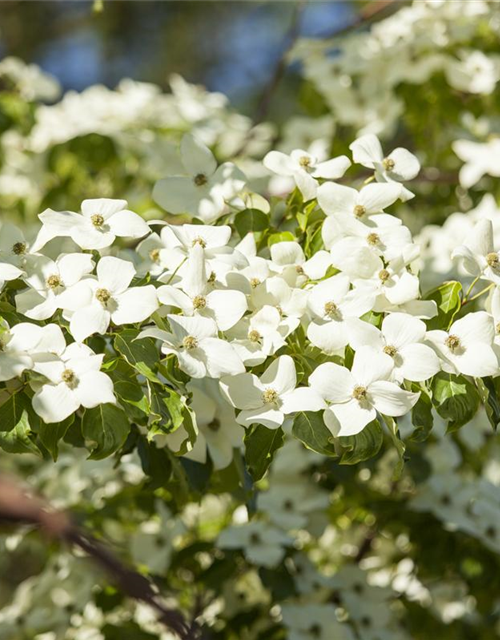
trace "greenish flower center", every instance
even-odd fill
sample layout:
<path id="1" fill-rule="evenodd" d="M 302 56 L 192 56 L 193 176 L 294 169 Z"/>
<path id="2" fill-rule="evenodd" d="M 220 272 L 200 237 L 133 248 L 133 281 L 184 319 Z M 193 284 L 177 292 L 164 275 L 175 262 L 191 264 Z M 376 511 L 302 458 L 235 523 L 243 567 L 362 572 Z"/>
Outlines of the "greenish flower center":
<path id="1" fill-rule="evenodd" d="M 193 298 L 193 306 L 195 310 L 205 309 L 206 305 L 206 299 L 203 295 L 198 295 Z"/>
<path id="2" fill-rule="evenodd" d="M 95 214 L 91 215 L 91 221 L 93 225 L 97 228 L 99 228 L 103 226 L 105 221 L 103 216 L 100 214 Z"/>
<path id="3" fill-rule="evenodd" d="M 192 241 L 192 245 L 193 247 L 198 244 L 199 245 L 203 248 L 206 248 L 206 242 L 203 238 L 199 237 L 197 237 Z"/>
<path id="4" fill-rule="evenodd" d="M 306 168 L 310 166 L 311 164 L 311 158 L 307 156 L 301 156 L 299 160 L 299 165 L 302 167 Z"/>
<path id="5" fill-rule="evenodd" d="M 257 278 L 254 278 L 250 279 L 250 286 L 253 288 L 255 288 L 261 284 L 261 281 Z"/>
<path id="6" fill-rule="evenodd" d="M 161 251 L 157 248 L 154 248 L 149 252 L 149 256 L 152 262 L 156 262 L 155 263 L 159 262 L 160 252 Z"/>
<path id="7" fill-rule="evenodd" d="M 27 247 L 25 243 L 21 242 L 18 242 L 14 244 L 12 248 L 12 252 L 16 255 L 23 255 L 27 252 Z"/>
<path id="8" fill-rule="evenodd" d="M 77 381 L 75 373 L 70 369 L 65 369 L 62 374 L 61 378 L 64 383 L 70 388 L 74 388 L 76 385 L 76 381 Z"/>
<path id="9" fill-rule="evenodd" d="M 324 308 L 324 314 L 331 318 L 337 317 L 339 315 L 339 311 L 338 306 L 334 301 L 329 301 L 325 303 Z"/>
<path id="10" fill-rule="evenodd" d="M 367 241 L 369 245 L 374 246 L 380 243 L 380 237 L 375 233 L 370 233 L 367 237 Z"/>
<path id="11" fill-rule="evenodd" d="M 205 174 L 199 173 L 201 174 L 198 174 L 194 177 L 193 181 L 196 186 L 202 186 L 206 184 L 207 184 L 208 180 Z"/>
<path id="12" fill-rule="evenodd" d="M 386 171 L 391 171 L 393 170 L 395 166 L 395 162 L 393 159 L 389 158 L 385 158 L 382 162 L 383 166 Z"/>
<path id="13" fill-rule="evenodd" d="M 489 266 L 494 269 L 498 268 L 500 264 L 500 259 L 497 253 L 493 252 L 486 254 L 486 261 L 488 265 Z"/>
<path id="14" fill-rule="evenodd" d="M 248 335 L 248 339 L 252 342 L 256 343 L 260 341 L 261 337 L 261 335 L 257 330 L 253 329 L 249 331 Z"/>
<path id="15" fill-rule="evenodd" d="M 386 345 L 383 349 L 384 353 L 392 357 L 394 357 L 397 353 L 397 348 L 391 345 Z"/>
<path id="16" fill-rule="evenodd" d="M 185 336 L 182 342 L 182 346 L 186 349 L 189 350 L 196 348 L 198 346 L 198 342 L 196 338 L 192 336 Z"/>
<path id="17" fill-rule="evenodd" d="M 278 392 L 274 389 L 273 388 L 269 388 L 264 391 L 262 395 L 262 399 L 264 404 L 274 404 L 278 401 L 279 396 Z"/>
<path id="18" fill-rule="evenodd" d="M 445 342 L 446 345 L 452 352 L 457 350 L 462 347 L 461 346 L 461 342 L 458 336 L 454 335 L 449 335 Z"/>
<path id="19" fill-rule="evenodd" d="M 47 278 L 46 283 L 49 288 L 53 290 L 63 286 L 60 276 L 56 275 L 52 275 Z"/>
<path id="20" fill-rule="evenodd" d="M 354 208 L 354 214 L 357 218 L 361 218 L 366 213 L 366 209 L 364 206 L 360 205 L 356 205 Z"/>
<path id="21" fill-rule="evenodd" d="M 104 288 L 100 288 L 96 290 L 95 296 L 96 298 L 103 306 L 107 304 L 111 298 L 111 293 L 106 289 Z"/>
<path id="22" fill-rule="evenodd" d="M 383 282 L 386 282 L 390 277 L 390 272 L 386 269 L 382 269 L 379 273 L 378 275 L 379 279 Z"/>
<path id="23" fill-rule="evenodd" d="M 352 395 L 353 398 L 359 401 L 366 400 L 367 396 L 367 391 L 366 387 L 362 386 L 355 386 Z"/>

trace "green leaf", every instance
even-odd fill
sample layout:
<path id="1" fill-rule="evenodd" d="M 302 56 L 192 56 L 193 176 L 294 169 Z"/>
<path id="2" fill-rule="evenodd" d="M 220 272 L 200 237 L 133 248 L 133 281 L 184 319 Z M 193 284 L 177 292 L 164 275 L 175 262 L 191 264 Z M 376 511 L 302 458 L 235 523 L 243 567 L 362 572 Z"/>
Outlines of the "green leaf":
<path id="1" fill-rule="evenodd" d="M 332 434 L 326 426 L 322 416 L 322 412 L 311 412 L 305 413 L 301 412 L 296 415 L 292 429 L 292 434 L 304 444 L 307 448 L 324 455 L 332 457 L 337 455 L 333 442 L 333 438 Z"/>
<path id="2" fill-rule="evenodd" d="M 234 225 L 241 238 L 245 237 L 250 232 L 258 232 L 266 230 L 270 225 L 269 216 L 263 212 L 257 209 L 245 209 L 237 214 L 234 219 Z"/>
<path id="3" fill-rule="evenodd" d="M 167 450 L 162 448 L 157 448 L 155 442 L 149 442 L 144 438 L 140 438 L 138 442 L 137 448 L 142 468 L 145 474 L 151 478 L 152 488 L 154 488 L 166 486 L 172 474 L 172 462 Z"/>
<path id="4" fill-rule="evenodd" d="M 418 385 L 412 383 L 412 391 L 416 392 L 420 391 L 419 399 L 412 409 L 412 423 L 415 429 L 411 436 L 411 440 L 417 442 L 423 442 L 428 438 L 433 426 L 432 401 L 428 394 L 423 391 Z"/>
<path id="5" fill-rule="evenodd" d="M 276 243 L 288 241 L 297 241 L 296 237 L 289 231 L 283 231 L 285 232 L 274 233 L 269 236 L 268 241 L 268 245 L 269 247 Z"/>
<path id="6" fill-rule="evenodd" d="M 114 341 L 114 347 L 125 359 L 132 367 L 151 381 L 160 383 L 160 381 L 154 372 L 158 359 L 158 352 L 153 339 L 149 338 L 142 338 L 138 340 L 139 331 L 132 329 L 127 329 L 120 332 L 116 337 Z"/>
<path id="7" fill-rule="evenodd" d="M 399 460 L 393 472 L 392 480 L 395 481 L 399 480 L 404 469 L 405 459 L 404 455 L 407 447 L 400 437 L 398 425 L 395 419 L 391 416 L 382 416 L 390 435 L 392 441 L 398 454 Z"/>
<path id="8" fill-rule="evenodd" d="M 499 397 L 500 391 L 500 382 L 499 378 L 486 377 L 475 380 L 485 408 L 488 419 L 495 431 L 500 423 L 500 401 Z"/>
<path id="9" fill-rule="evenodd" d="M 478 410 L 480 403 L 480 397 L 474 385 L 463 376 L 458 376 L 441 372 L 434 377 L 432 385 L 432 397 L 433 405 L 441 417 L 448 421 L 448 431 L 452 432 L 460 428 L 472 419 Z"/>
<path id="10" fill-rule="evenodd" d="M 54 461 L 56 461 L 58 457 L 58 443 L 65 436 L 68 429 L 74 421 L 76 415 L 72 414 L 64 421 L 57 423 L 47 424 L 41 421 L 38 430 L 38 437 L 43 445 L 51 455 Z"/>
<path id="11" fill-rule="evenodd" d="M 454 281 L 450 281 L 444 283 L 427 294 L 425 300 L 434 300 L 438 308 L 438 315 L 427 322 L 427 326 L 429 330 L 434 330 L 438 329 L 447 330 L 450 326 L 461 307 L 461 298 L 462 286 L 460 282 Z"/>
<path id="12" fill-rule="evenodd" d="M 275 429 L 269 429 L 262 425 L 255 425 L 247 431 L 244 439 L 245 445 L 245 460 L 249 471 L 255 482 L 264 476 L 274 457 L 275 453 L 284 443 L 284 434 L 281 428 Z"/>
<path id="13" fill-rule="evenodd" d="M 30 427 L 29 420 L 28 411 L 23 410 L 20 418 L 16 425 L 7 433 L 0 433 L 0 448 L 9 453 L 30 453 L 42 457 L 41 452 L 32 439 L 33 435 Z"/>
<path id="14" fill-rule="evenodd" d="M 324 248 L 322 233 L 322 226 L 321 224 L 317 227 L 308 227 L 306 234 L 306 239 L 304 249 L 306 257 L 310 258 L 311 257 L 320 250 Z"/>
<path id="15" fill-rule="evenodd" d="M 383 434 L 382 429 L 378 420 L 374 420 L 365 427 L 360 433 L 353 436 L 347 436 L 339 437 L 339 442 L 346 451 L 341 455 L 340 464 L 352 465 L 369 459 L 378 454 L 383 442 Z"/>
<path id="16" fill-rule="evenodd" d="M 82 421 L 82 432 L 87 446 L 91 451 L 90 459 L 99 460 L 107 457 L 119 449 L 124 443 L 130 430 L 130 424 L 127 414 L 120 408 L 113 404 L 107 403 L 92 409 L 85 410 Z"/>
<path id="17" fill-rule="evenodd" d="M 13 430 L 20 421 L 24 411 L 31 411 L 31 403 L 29 399 L 22 390 L 17 392 L 9 396 L 7 400 L 0 406 L 0 432 L 8 432 Z"/>

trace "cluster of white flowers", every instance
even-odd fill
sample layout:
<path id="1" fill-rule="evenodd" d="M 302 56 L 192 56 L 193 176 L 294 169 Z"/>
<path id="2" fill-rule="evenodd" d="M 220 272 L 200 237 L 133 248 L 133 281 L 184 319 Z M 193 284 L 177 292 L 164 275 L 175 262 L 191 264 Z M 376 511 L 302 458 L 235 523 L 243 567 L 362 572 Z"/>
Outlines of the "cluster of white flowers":
<path id="1" fill-rule="evenodd" d="M 373 178 L 358 191 L 327 178 L 340 178 L 351 163 L 346 156 L 318 164 L 312 156 L 297 149 L 290 155 L 271 151 L 263 161 L 271 170 L 292 175 L 312 214 L 325 217 L 317 227 L 325 246 L 307 258 L 298 240 L 279 240 L 259 250 L 256 233 L 248 232 L 236 245 L 231 240 L 232 228 L 226 224 L 163 225 L 159 236 L 121 200 L 100 199 L 83 201 L 80 213 L 46 210 L 39 216 L 42 226 L 33 244 L 28 244 L 17 228 L 7 225 L 2 228 L 1 280 L 23 282 L 15 290 L 15 310 L 30 320 L 51 321 L 43 327 L 27 322 L 3 327 L 0 372 L 3 381 L 23 374 L 34 390 L 33 407 L 45 422 L 60 422 L 80 408 L 115 402 L 111 379 L 100 368 L 105 354 L 96 354 L 84 342 L 95 334 L 105 335 L 124 325 L 149 325 L 137 336 L 159 339 L 163 356 L 176 358 L 180 369 L 194 380 L 219 379 L 219 387 L 192 387 L 214 404 L 210 419 L 201 417 L 207 402 L 201 402 L 200 422 L 210 425 L 221 410 L 235 428 L 230 405 L 238 410 L 235 423 L 247 427 L 257 423 L 276 430 L 292 413 L 323 411 L 324 421 L 334 436 L 355 435 L 378 416 L 403 416 L 416 404 L 419 395 L 404 385 L 425 383 L 439 371 L 482 377 L 498 374 L 499 366 L 494 344 L 500 313 L 497 288 L 492 297 L 491 312 L 470 313 L 447 329 L 427 331 L 423 320 L 436 316 L 436 302 L 422 299 L 415 264 L 420 254 L 408 229 L 385 209 L 412 194 L 399 181 L 415 176 L 420 166 L 415 156 L 401 148 L 384 157 L 378 139 L 370 134 L 352 143 L 353 159 L 374 170 Z M 208 147 L 188 134 L 180 147 L 186 174 L 159 181 L 154 196 L 172 213 L 186 212 L 203 221 L 213 221 L 241 210 L 240 195 L 245 188 L 245 176 L 230 162 L 219 166 Z M 454 250 L 470 274 L 499 286 L 500 256 L 494 251 L 491 223 L 483 221 L 465 245 Z M 301 358 L 300 350 L 321 352 L 324 362 L 298 383 L 296 367 Z M 113 249 L 117 238 L 142 239 L 131 261 L 128 250 Z M 53 260 L 42 252 L 48 247 L 70 241 L 75 250 L 62 253 Z M 219 446 L 228 445 L 218 464 L 227 464 L 236 436 L 222 437 L 218 435 Z M 345 366 L 346 347 L 355 352 L 351 368 Z M 73 342 L 67 346 L 60 324 L 61 320 Z M 172 436 L 180 446 L 182 430 Z M 267 361 L 267 369 L 256 369 Z"/>
<path id="2" fill-rule="evenodd" d="M 424 84 L 437 74 L 443 73 L 449 86 L 461 92 L 484 95 L 492 94 L 500 77 L 500 59 L 497 53 L 488 53 L 470 47 L 471 37 L 481 29 L 497 37 L 499 32 L 498 3 L 479 0 L 464 3 L 444 0 L 416 0 L 410 5 L 402 8 L 393 15 L 374 24 L 371 29 L 352 34 L 347 38 L 330 38 L 322 40 L 300 39 L 289 56 L 293 59 L 300 59 L 304 66 L 304 76 L 315 84 L 339 124 L 352 126 L 362 133 L 393 133 L 405 109 L 404 101 L 398 93 L 398 87 L 403 83 L 416 86 Z"/>

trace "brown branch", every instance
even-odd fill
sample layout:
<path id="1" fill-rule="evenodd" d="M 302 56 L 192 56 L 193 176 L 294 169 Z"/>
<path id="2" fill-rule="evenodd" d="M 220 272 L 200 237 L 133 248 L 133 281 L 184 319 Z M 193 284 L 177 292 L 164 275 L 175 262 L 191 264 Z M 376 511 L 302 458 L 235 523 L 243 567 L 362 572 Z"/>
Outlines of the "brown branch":
<path id="1" fill-rule="evenodd" d="M 103 568 L 111 578 L 127 596 L 147 604 L 157 612 L 159 621 L 168 629 L 175 632 L 181 640 L 197 640 L 200 636 L 200 630 L 194 623 L 189 624 L 181 613 L 166 607 L 159 599 L 160 595 L 147 578 L 124 564 L 104 545 L 82 528 L 75 525 L 67 514 L 52 509 L 49 503 L 39 497 L 31 495 L 12 478 L 0 475 L 0 523 L 31 525 L 41 530 L 49 537 L 60 542 L 78 547 L 91 557 L 93 561 Z"/>

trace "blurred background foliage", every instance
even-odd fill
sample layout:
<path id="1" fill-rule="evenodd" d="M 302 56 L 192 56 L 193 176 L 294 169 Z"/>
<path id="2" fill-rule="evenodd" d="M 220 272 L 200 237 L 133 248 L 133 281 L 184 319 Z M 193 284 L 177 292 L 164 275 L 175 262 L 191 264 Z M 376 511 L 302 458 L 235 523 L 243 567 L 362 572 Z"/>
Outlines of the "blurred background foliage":
<path id="1" fill-rule="evenodd" d="M 93 84 L 101 83 L 113 89 L 123 77 L 154 83 L 166 90 L 170 73 L 179 73 L 189 82 L 204 84 L 211 91 L 220 91 L 226 94 L 236 108 L 244 113 L 251 114 L 260 90 L 271 77 L 276 63 L 280 59 L 297 3 L 285 1 L 266 2 L 240 1 L 139 1 L 104 0 L 101 10 L 96 11 L 91 1 L 31 1 L 0 1 L 0 56 L 14 55 L 28 62 L 36 63 L 59 80 L 63 88 L 80 91 Z M 303 8 L 299 31 L 304 37 L 324 37 L 344 28 L 352 22 L 356 14 L 366 3 L 349 0 L 309 3 Z M 294 110 L 293 98 L 296 79 L 292 70 L 283 84 L 281 98 L 273 102 L 273 115 L 283 119 Z"/>

